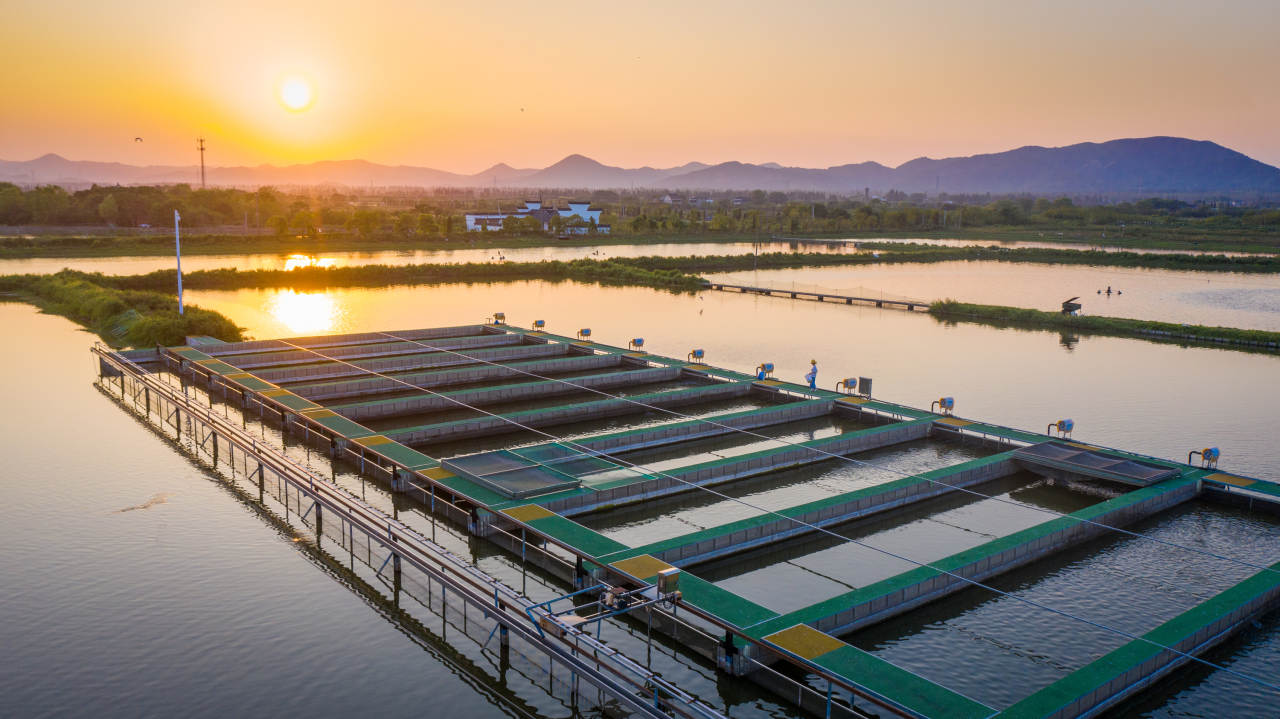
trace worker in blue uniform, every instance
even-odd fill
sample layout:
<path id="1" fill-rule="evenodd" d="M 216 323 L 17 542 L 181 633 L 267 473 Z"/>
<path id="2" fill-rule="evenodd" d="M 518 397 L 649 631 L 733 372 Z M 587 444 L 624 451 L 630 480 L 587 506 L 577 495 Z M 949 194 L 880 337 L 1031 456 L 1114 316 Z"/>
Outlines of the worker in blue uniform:
<path id="1" fill-rule="evenodd" d="M 805 380 L 808 382 L 810 389 L 816 389 L 816 381 L 818 370 L 816 359 L 811 359 L 811 366 L 808 372 L 805 376 Z"/>

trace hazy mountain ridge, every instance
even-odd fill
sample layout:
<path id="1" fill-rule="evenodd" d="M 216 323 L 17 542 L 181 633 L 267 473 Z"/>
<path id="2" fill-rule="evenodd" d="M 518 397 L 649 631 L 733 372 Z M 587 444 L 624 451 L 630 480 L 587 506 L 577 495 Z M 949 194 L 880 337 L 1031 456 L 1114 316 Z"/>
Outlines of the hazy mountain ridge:
<path id="1" fill-rule="evenodd" d="M 587 189 L 634 188 L 685 190 L 816 190 L 840 193 L 895 190 L 907 192 L 994 193 L 1173 193 L 1280 192 L 1280 170 L 1216 143 L 1169 137 L 1148 137 L 1052 148 L 1028 146 L 1003 152 L 940 159 L 918 158 L 893 168 L 872 161 L 821 168 L 786 167 L 776 163 L 752 164 L 733 161 L 710 165 L 694 162 L 671 168 L 625 168 L 606 165 L 583 155 L 573 154 L 546 168 L 516 169 L 502 162 L 474 175 L 406 165 L 388 166 L 361 160 L 326 161 L 286 166 L 261 165 L 207 168 L 208 181 L 215 185 L 252 186 L 331 185 L 393 187 L 510 187 Z M 198 166 L 138 166 L 108 162 L 75 161 L 51 154 L 27 161 L 0 161 L 0 180 L 26 184 L 158 184 L 199 181 Z"/>

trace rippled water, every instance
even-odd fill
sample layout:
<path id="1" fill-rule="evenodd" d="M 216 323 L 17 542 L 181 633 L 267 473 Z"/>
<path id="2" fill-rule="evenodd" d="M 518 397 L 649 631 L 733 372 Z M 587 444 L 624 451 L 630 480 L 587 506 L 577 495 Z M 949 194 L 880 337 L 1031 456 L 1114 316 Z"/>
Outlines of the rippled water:
<path id="1" fill-rule="evenodd" d="M 1044 611 L 1019 599 L 1045 605 L 1138 636 L 1251 575 L 1259 570 L 1137 538 L 1112 535 L 989 581 L 1008 597 L 975 588 L 845 638 L 891 662 L 999 709 L 1006 706 L 1129 641 L 1127 637 Z M 1210 551 L 1225 551 L 1234 558 L 1266 566 L 1280 559 L 1280 523 L 1267 516 L 1193 502 L 1134 525 L 1130 529 L 1155 538 Z M 1233 699 L 1232 716 L 1266 716 L 1275 698 L 1256 685 Z"/>
<path id="2" fill-rule="evenodd" d="M 13 438 L 5 471 L 4 584 L 0 615 L 0 715 L 222 715 L 279 713 L 407 715 L 445 704 L 463 717 L 520 713 L 449 659 L 448 650 L 410 637 L 369 596 L 349 589 L 350 579 L 305 551 L 90 386 L 89 336 L 23 305 L 0 304 L 0 318 L 23 342 L 0 350 L 10 402 L 24 412 L 5 415 L 5 436 Z M 459 324 L 503 310 L 516 325 L 544 318 L 551 330 L 568 334 L 588 326 L 599 341 L 620 345 L 639 335 L 654 352 L 683 357 L 693 347 L 705 348 L 710 363 L 746 371 L 772 360 L 783 378 L 798 379 L 812 357 L 820 361 L 822 387 L 847 374 L 874 376 L 877 396 L 925 407 L 942 393 L 956 396 L 958 413 L 1035 430 L 1064 415 L 1077 420 L 1077 438 L 1182 459 L 1189 448 L 1218 444 L 1229 470 L 1280 480 L 1280 463 L 1269 428 L 1280 400 L 1278 357 L 1110 338 L 1075 338 L 970 325 L 946 326 L 920 314 L 725 294 L 675 295 L 642 289 L 528 282 L 287 294 L 275 291 L 190 292 L 188 301 L 224 312 L 258 337 Z M 1013 601 L 965 593 L 903 620 L 855 636 L 857 642 L 973 696 L 1013 674 L 1043 684 L 1111 647 L 1108 638 L 1061 626 Z M 1001 586 L 1138 632 L 1244 575 L 1112 538 L 1006 576 Z M 1143 525 L 1163 537 L 1268 562 L 1280 547 L 1274 522 L 1219 507 L 1190 505 Z M 1271 700 L 1223 672 L 1182 673 L 1158 698 L 1124 709 L 1122 715 L 1209 716 L 1229 698 L 1239 716 L 1268 716 Z M 927 554 L 954 531 L 999 533 L 1021 521 L 974 505 L 931 516 L 936 533 L 883 535 L 895 547 Z M 1280 669 L 1280 630 L 1274 617 L 1219 652 L 1216 659 L 1261 677 Z M 707 666 L 687 661 L 668 676 L 721 694 L 743 716 L 785 716 L 791 712 L 739 685 L 721 685 Z M 442 529 L 441 540 L 497 575 L 518 582 L 522 575 L 510 556 Z M 337 481 L 414 526 L 431 528 L 425 515 L 354 475 L 339 473 Z M 795 564 L 854 585 L 861 580 L 839 574 L 848 557 L 820 552 Z M 884 451 L 913 471 L 964 457 L 915 456 L 900 447 Z M 522 693 L 528 711 L 558 717 L 564 708 Z M 439 453 L 474 451 L 493 442 L 469 439 Z M 639 426 L 662 418 L 611 419 L 610 426 Z M 986 700 L 1008 703 L 1014 690 L 998 686 Z M 563 434 L 607 431 L 600 427 L 569 427 Z M 773 479 L 741 489 L 769 493 Z M 829 477 L 843 488 L 852 476 Z"/>

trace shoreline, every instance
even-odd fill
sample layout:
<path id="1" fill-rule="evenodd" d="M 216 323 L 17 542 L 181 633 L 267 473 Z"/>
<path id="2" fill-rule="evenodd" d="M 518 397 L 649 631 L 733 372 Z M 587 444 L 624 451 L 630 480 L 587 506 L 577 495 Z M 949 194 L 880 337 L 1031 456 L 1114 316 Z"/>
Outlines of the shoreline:
<path id="1" fill-rule="evenodd" d="M 381 235 L 366 238 L 343 232 L 314 237 L 190 232 L 182 238 L 184 255 L 234 254 L 283 254 L 325 252 L 447 251 L 461 249 L 503 249 L 673 244 L 706 245 L 751 242 L 778 242 L 843 239 L 873 243 L 877 240 L 949 240 L 998 243 L 1007 242 L 1052 242 L 1079 246 L 1082 251 L 1101 246 L 1113 251 L 1146 249 L 1203 252 L 1280 253 L 1280 236 L 1224 232 L 1208 234 L 1167 229 L 1152 237 L 1107 238 L 1107 228 L 1025 227 L 986 228 L 902 231 L 850 231 L 834 233 L 806 233 L 784 236 L 762 233 L 725 233 L 711 232 L 662 235 L 636 234 L 588 235 L 559 240 L 545 235 L 470 234 L 445 238 Z M 50 234 L 30 238 L 15 236 L 0 237 L 0 259 L 83 257 L 158 256 L 172 254 L 172 233 L 118 233 Z"/>
<path id="2" fill-rule="evenodd" d="M 1098 315 L 1076 316 L 1025 308 L 967 303 L 950 300 L 933 302 L 928 311 L 939 322 L 966 322 L 1004 328 L 1055 331 L 1138 339 L 1168 343 L 1223 347 L 1229 349 L 1280 354 L 1280 332 L 1239 328 L 1185 324 Z"/>

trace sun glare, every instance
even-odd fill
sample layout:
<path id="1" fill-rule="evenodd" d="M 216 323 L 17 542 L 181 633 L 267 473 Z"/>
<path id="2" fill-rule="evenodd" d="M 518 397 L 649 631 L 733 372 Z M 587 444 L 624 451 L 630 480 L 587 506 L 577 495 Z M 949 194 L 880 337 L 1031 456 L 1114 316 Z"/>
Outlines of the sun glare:
<path id="1" fill-rule="evenodd" d="M 308 82 L 301 78 L 293 77 L 285 80 L 280 87 L 280 100 L 285 107 L 294 111 L 301 111 L 310 106 L 313 98 L 312 89 Z"/>
<path id="2" fill-rule="evenodd" d="M 298 292 L 287 288 L 278 292 L 269 299 L 267 309 L 274 319 L 293 333 L 321 333 L 334 331 L 337 327 L 341 311 L 333 296 L 322 292 L 316 293 Z"/>

